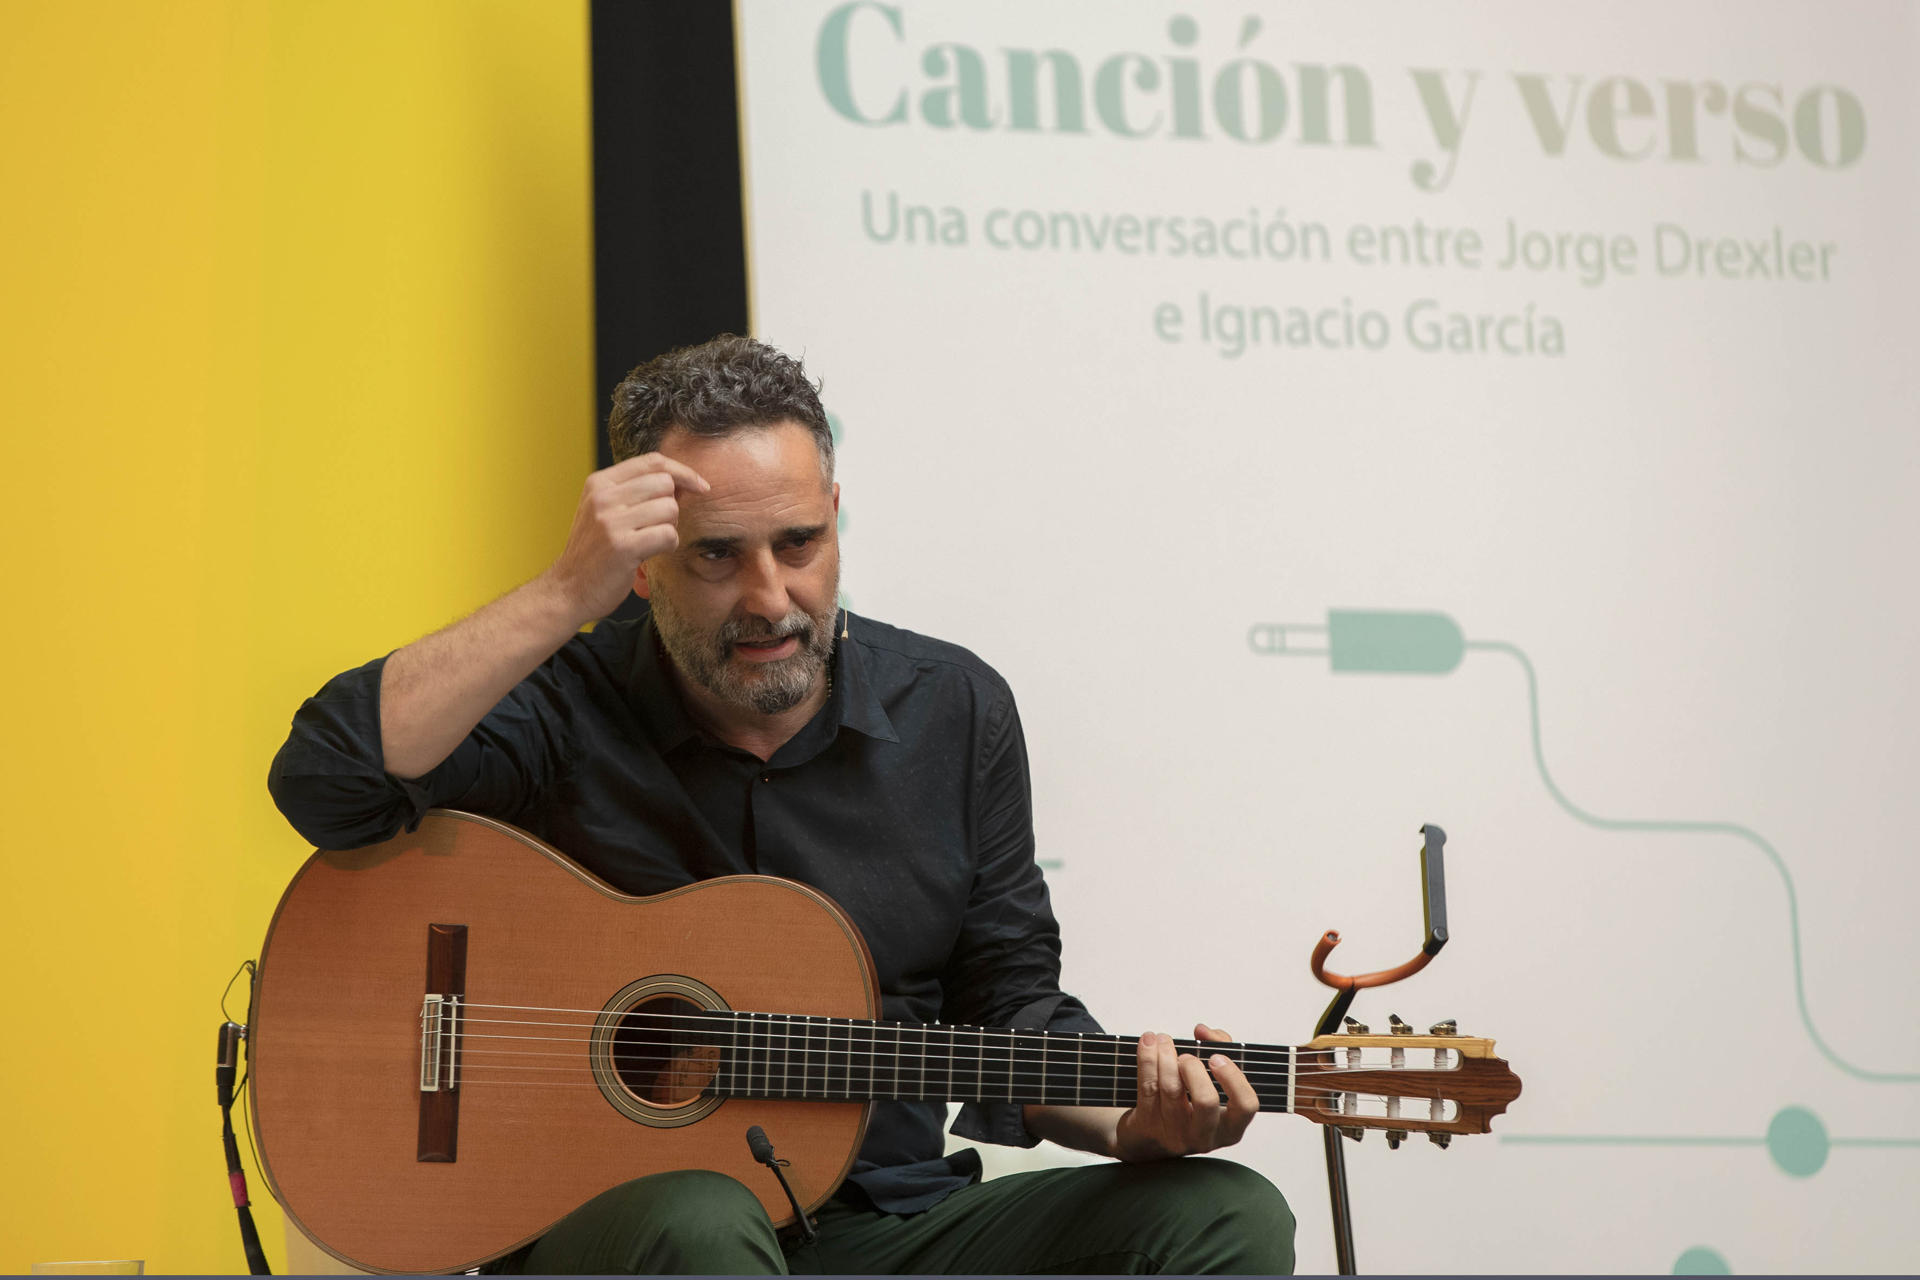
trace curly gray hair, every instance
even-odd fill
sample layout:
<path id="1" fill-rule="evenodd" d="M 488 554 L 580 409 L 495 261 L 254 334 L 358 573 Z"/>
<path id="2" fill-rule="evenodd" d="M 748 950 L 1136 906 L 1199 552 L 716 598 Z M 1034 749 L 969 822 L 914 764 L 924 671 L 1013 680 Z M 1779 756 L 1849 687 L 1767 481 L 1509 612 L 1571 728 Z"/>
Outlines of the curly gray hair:
<path id="1" fill-rule="evenodd" d="M 679 427 L 694 435 L 713 438 L 790 421 L 809 429 L 819 452 L 823 478 L 833 479 L 834 447 L 830 426 L 818 395 L 818 385 L 809 380 L 800 361 L 756 340 L 729 334 L 665 353 L 631 370 L 614 391 L 607 432 L 615 462 L 656 451 L 670 428 Z"/>

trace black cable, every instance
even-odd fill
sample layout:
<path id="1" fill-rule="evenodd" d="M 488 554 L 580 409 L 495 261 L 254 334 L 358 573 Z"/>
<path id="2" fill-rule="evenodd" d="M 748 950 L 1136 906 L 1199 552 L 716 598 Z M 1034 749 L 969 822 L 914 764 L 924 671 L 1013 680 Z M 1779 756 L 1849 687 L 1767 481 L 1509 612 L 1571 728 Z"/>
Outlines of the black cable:
<path id="1" fill-rule="evenodd" d="M 746 1138 L 753 1158 L 770 1169 L 775 1175 L 793 1210 L 806 1244 L 814 1244 L 818 1236 L 811 1221 L 803 1210 L 784 1173 L 790 1162 L 776 1156 L 772 1145 L 761 1126 L 755 1125 L 748 1128 Z"/>
<path id="2" fill-rule="evenodd" d="M 256 972 L 253 960 L 247 960 L 237 969 L 221 995 L 221 1011 L 226 1019 L 219 1027 L 216 1060 L 216 1095 L 222 1117 L 222 1142 L 241 1239 L 250 1274 L 271 1275 L 251 1209 L 251 1203 L 232 1119 L 232 1106 L 246 1086 L 250 1071 L 236 1080 L 241 1043 L 246 1037 L 246 1029 L 226 1014 L 226 1005 L 233 985 L 243 973 Z M 258 1167 L 258 1155 L 253 1140 L 249 1117 L 243 1112 L 243 1120 L 247 1122 L 249 1145 Z"/>

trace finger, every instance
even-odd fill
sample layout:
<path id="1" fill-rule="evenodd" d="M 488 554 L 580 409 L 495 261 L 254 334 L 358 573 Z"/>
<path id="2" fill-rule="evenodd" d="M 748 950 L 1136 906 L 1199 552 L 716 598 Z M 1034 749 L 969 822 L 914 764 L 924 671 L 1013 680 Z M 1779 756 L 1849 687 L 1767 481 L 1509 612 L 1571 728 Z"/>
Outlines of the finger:
<path id="1" fill-rule="evenodd" d="M 1230 1033 L 1220 1029 L 1212 1028 L 1203 1023 L 1197 1023 L 1195 1027 L 1195 1039 L 1209 1041 L 1228 1042 L 1233 1039 Z"/>
<path id="2" fill-rule="evenodd" d="M 1159 1114 L 1159 1099 L 1158 1036 L 1150 1032 L 1142 1034 L 1136 1046 L 1137 1090 L 1135 1104 L 1142 1120 L 1156 1121 Z"/>
<path id="3" fill-rule="evenodd" d="M 634 505 L 654 498 L 673 495 L 679 487 L 679 482 L 669 473 L 662 471 L 646 471 L 630 477 L 611 486 L 607 491 L 607 498 L 613 505 L 622 506 Z"/>
<path id="4" fill-rule="evenodd" d="M 1182 1149 L 1189 1152 L 1207 1151 L 1217 1145 L 1216 1134 L 1224 1113 L 1215 1084 L 1205 1065 L 1194 1055 L 1180 1055 L 1178 1063 L 1189 1108 Z"/>
<path id="5" fill-rule="evenodd" d="M 1186 1090 L 1181 1075 L 1178 1055 L 1171 1037 L 1161 1034 L 1156 1037 L 1155 1061 L 1157 1077 L 1157 1085 L 1163 1105 L 1163 1111 L 1177 1118 L 1185 1111 Z"/>
<path id="6" fill-rule="evenodd" d="M 1239 1066 L 1224 1054 L 1214 1054 L 1207 1063 L 1214 1077 L 1225 1091 L 1227 1099 L 1217 1136 L 1217 1145 L 1230 1145 L 1239 1141 L 1259 1111 L 1259 1097 Z"/>
<path id="7" fill-rule="evenodd" d="M 615 464 L 601 473 L 614 483 L 621 483 L 636 476 L 652 472 L 663 472 L 675 478 L 677 487 L 703 493 L 710 490 L 710 484 L 689 466 L 658 452 L 635 456 Z"/>
<path id="8" fill-rule="evenodd" d="M 673 525 L 677 520 L 680 504 L 672 497 L 662 497 L 624 509 L 619 515 L 618 528 L 626 532 L 643 532 L 662 525 Z"/>

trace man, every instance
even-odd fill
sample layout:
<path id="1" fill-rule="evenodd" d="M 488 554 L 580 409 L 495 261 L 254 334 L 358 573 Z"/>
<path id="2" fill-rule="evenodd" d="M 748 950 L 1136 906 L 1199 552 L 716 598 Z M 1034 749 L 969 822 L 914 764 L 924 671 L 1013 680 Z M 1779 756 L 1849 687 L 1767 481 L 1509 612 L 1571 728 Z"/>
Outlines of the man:
<path id="1" fill-rule="evenodd" d="M 297 830 L 320 846 L 343 849 L 387 838 L 435 805 L 479 811 L 524 826 L 628 893 L 654 893 L 714 875 L 750 872 L 802 879 L 832 895 L 863 929 L 880 978 L 884 1018 L 1097 1032 L 1081 1003 L 1058 990 L 1058 935 L 1034 853 L 1024 742 L 1007 685 L 968 651 L 840 612 L 833 443 L 823 410 L 799 363 L 753 340 L 725 337 L 641 365 L 616 390 L 609 430 L 617 462 L 588 478 L 564 551 L 546 573 L 457 623 L 331 682 L 301 709 L 269 779 L 276 800 Z M 534 1272 L 1290 1271 L 1293 1221 L 1278 1191 L 1236 1163 L 1172 1159 L 1237 1142 L 1258 1107 L 1252 1088 L 1228 1058 L 1177 1055 L 1165 1035 L 1140 1038 L 1138 1100 L 1131 1109 L 970 1104 L 954 1128 L 966 1137 L 1025 1146 L 1041 1138 L 1115 1157 L 1116 1163 L 978 1182 L 977 1156 L 942 1157 L 940 1105 L 881 1102 L 848 1182 L 819 1213 L 819 1242 L 782 1245 L 754 1196 L 730 1177 L 690 1171 L 638 1179 L 596 1198 L 504 1264 Z M 614 611 L 631 589 L 651 604 L 643 619 L 579 628 Z"/>

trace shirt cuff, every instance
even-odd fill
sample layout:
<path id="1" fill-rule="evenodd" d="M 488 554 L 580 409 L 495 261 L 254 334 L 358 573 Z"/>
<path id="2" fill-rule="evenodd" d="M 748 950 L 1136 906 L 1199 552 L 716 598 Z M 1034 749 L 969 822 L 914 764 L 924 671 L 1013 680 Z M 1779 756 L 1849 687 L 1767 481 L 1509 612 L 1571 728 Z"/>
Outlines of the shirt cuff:
<path id="1" fill-rule="evenodd" d="M 968 1102 L 963 1105 L 950 1128 L 950 1133 L 967 1140 L 1023 1148 L 1035 1147 L 1041 1140 L 1025 1127 L 1023 1111 L 1025 1104 L 1000 1102 Z M 1102 1028 L 1078 1000 L 1063 993 L 1056 992 L 1031 1002 L 1017 1011 L 1008 1024 L 1014 1030 L 1082 1031 L 1100 1034 Z"/>

